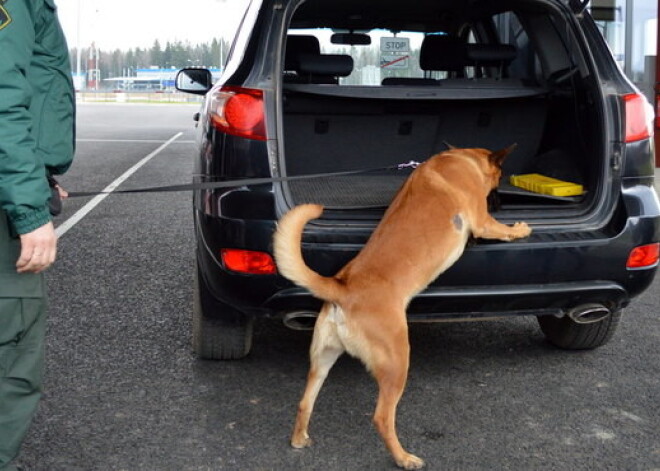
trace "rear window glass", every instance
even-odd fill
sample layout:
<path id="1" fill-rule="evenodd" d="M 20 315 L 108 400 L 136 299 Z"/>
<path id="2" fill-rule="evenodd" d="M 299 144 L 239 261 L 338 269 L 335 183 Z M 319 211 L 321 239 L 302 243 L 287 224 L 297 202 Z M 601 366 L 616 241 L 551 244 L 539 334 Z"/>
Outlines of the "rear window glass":
<path id="1" fill-rule="evenodd" d="M 420 48 L 425 35 L 418 32 L 399 32 L 395 34 L 385 30 L 374 30 L 356 33 L 360 36 L 355 36 L 355 41 L 365 41 L 366 37 L 371 44 L 337 44 L 332 42 L 333 35 L 347 41 L 351 40 L 349 34 L 357 34 L 346 31 L 322 28 L 318 29 L 289 29 L 289 36 L 312 36 L 318 40 L 321 54 L 330 55 L 346 55 L 351 57 L 353 61 L 353 70 L 348 76 L 338 77 L 338 83 L 346 85 L 380 85 L 383 79 L 387 77 L 420 77 L 425 76 L 419 65 Z M 295 69 L 286 72 L 296 73 Z"/>

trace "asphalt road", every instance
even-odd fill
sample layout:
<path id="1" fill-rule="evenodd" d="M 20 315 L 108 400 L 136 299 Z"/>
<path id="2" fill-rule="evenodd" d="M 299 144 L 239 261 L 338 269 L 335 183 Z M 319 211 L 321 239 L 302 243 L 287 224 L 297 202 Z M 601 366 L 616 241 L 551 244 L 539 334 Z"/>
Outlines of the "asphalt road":
<path id="1" fill-rule="evenodd" d="M 59 262 L 48 274 L 51 294 L 45 395 L 23 450 L 22 461 L 29 471 L 153 470 L 386 470 L 395 468 L 370 423 L 377 388 L 361 366 L 350 358 L 342 358 L 333 370 L 318 401 L 310 430 L 316 445 L 302 452 L 289 448 L 288 441 L 306 373 L 310 333 L 289 331 L 274 320 L 257 324 L 253 352 L 245 361 L 213 362 L 195 360 L 190 347 L 193 253 L 191 199 L 189 194 L 111 195 L 61 236 Z M 403 444 L 426 460 L 430 470 L 660 470 L 660 280 L 628 308 L 617 336 L 606 346 L 591 352 L 564 352 L 547 345 L 533 318 L 483 323 L 412 325 L 411 330 L 412 355 L 409 382 L 399 409 L 398 424 Z M 157 105 L 87 105 L 79 107 L 78 158 L 62 184 L 70 190 L 100 190 L 179 133 L 184 133 L 151 158 L 122 184 L 121 188 L 189 182 L 194 148 L 191 117 L 195 106 Z M 66 221 L 91 198 L 69 201 L 58 223 Z"/>

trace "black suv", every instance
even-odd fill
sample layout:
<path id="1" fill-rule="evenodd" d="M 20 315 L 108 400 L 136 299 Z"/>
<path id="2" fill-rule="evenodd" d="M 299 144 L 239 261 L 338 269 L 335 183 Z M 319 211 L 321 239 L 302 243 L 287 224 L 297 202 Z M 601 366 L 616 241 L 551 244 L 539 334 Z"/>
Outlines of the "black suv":
<path id="1" fill-rule="evenodd" d="M 424 160 L 447 146 L 499 149 L 517 143 L 517 150 L 508 158 L 492 212 L 502 222 L 526 221 L 534 228 L 530 238 L 510 243 L 475 240 L 459 261 L 409 304 L 409 321 L 489 318 L 534 315 L 551 343 L 566 349 L 591 349 L 609 341 L 627 304 L 650 285 L 657 269 L 660 234 L 660 205 L 653 186 L 654 166 L 650 105 L 617 66 L 584 0 L 416 0 L 403 4 L 394 0 L 252 0 L 240 25 L 221 79 L 214 85 L 207 69 L 183 69 L 176 80 L 178 89 L 207 96 L 198 120 L 199 148 L 193 181 L 210 182 L 273 177 L 276 181 L 238 182 L 232 187 L 198 190 L 193 198 L 197 246 L 193 341 L 198 356 L 219 359 L 241 358 L 250 351 L 254 318 L 279 315 L 290 328 L 310 328 L 320 303 L 307 292 L 278 275 L 272 256 L 272 235 L 279 217 L 298 203 L 320 203 L 326 208 L 322 218 L 307 225 L 302 247 L 307 263 L 322 275 L 332 275 L 359 252 L 410 169 L 396 164 Z M 573 194 L 512 185 L 510 177 L 531 174 L 572 183 Z M 280 177 L 327 173 L 326 177 L 280 181 Z"/>

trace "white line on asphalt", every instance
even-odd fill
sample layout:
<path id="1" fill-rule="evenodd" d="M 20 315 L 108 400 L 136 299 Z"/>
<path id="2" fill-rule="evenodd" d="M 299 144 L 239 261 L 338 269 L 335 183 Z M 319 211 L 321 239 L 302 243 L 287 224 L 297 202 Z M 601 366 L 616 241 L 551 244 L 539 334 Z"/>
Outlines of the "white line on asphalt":
<path id="1" fill-rule="evenodd" d="M 162 143 L 167 141 L 161 140 L 157 140 L 135 139 L 134 140 L 128 139 L 76 139 L 76 142 L 90 142 L 111 143 Z M 190 144 L 196 142 L 192 140 L 180 140 L 175 142 L 178 144 Z"/>
<path id="2" fill-rule="evenodd" d="M 179 132 L 156 149 L 151 153 L 146 156 L 109 185 L 101 191 L 105 193 L 96 196 L 67 220 L 56 228 L 57 237 L 61 237 L 106 198 L 111 193 L 141 167 L 167 147 L 184 133 Z"/>

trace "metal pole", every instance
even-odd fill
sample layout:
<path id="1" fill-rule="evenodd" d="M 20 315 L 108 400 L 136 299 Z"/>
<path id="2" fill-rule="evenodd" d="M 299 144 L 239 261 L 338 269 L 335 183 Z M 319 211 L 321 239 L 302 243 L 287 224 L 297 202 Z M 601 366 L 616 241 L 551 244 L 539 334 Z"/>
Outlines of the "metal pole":
<path id="1" fill-rule="evenodd" d="M 633 0 L 627 0 L 625 5 L 624 16 L 625 33 L 624 42 L 624 70 L 627 76 L 632 80 L 634 80 L 632 67 L 633 53 L 633 35 L 634 15 Z"/>
<path id="2" fill-rule="evenodd" d="M 655 93 L 653 105 L 655 110 L 655 118 L 654 122 L 655 126 L 655 166 L 660 168 L 660 130 L 657 125 L 659 122 L 658 118 L 660 118 L 658 110 L 660 94 L 660 60 L 658 60 L 658 54 L 660 51 L 660 21 L 657 21 L 657 34 L 655 62 L 655 80 L 654 89 Z M 660 12 L 660 0 L 658 0 L 658 12 Z"/>
<path id="3" fill-rule="evenodd" d="M 99 49 L 95 47 L 95 75 L 96 77 L 95 88 L 98 92 L 99 88 L 100 80 L 99 57 Z"/>
<path id="4" fill-rule="evenodd" d="M 76 72 L 76 85 L 79 89 L 83 89 L 83 82 L 81 79 L 81 45 L 80 34 L 81 12 L 81 4 L 82 0 L 78 0 L 77 23 L 77 49 Z"/>

